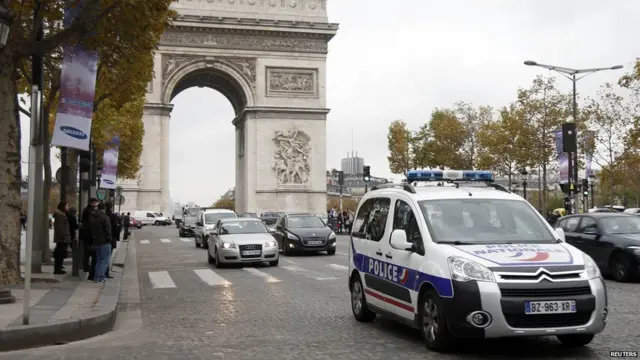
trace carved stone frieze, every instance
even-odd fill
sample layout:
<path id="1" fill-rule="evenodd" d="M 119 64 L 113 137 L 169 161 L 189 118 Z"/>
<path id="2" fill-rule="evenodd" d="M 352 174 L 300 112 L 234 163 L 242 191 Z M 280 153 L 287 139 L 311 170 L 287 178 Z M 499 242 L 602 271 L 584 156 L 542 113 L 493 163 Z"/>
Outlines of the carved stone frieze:
<path id="1" fill-rule="evenodd" d="M 203 56 L 187 55 L 163 54 L 162 59 L 162 76 L 163 88 L 166 84 L 166 82 L 169 77 L 174 74 L 176 70 L 180 68 L 183 64 L 196 59 L 200 59 L 204 58 Z"/>
<path id="2" fill-rule="evenodd" d="M 317 38 L 281 37 L 256 34 L 240 34 L 216 32 L 184 31 L 168 30 L 163 33 L 160 42 L 163 45 L 172 45 L 189 46 L 201 48 L 217 48 L 235 50 L 251 50 L 272 51 L 295 52 L 318 53 L 327 53 L 328 49 L 328 40 Z"/>
<path id="3" fill-rule="evenodd" d="M 278 180 L 278 183 L 282 185 L 292 184 L 305 184 L 309 183 L 309 175 L 311 170 L 310 159 L 311 147 L 310 143 L 311 137 L 303 131 L 297 129 L 293 129 L 288 131 L 276 131 L 272 140 L 276 146 L 274 154 L 274 160 L 272 168 Z"/>
<path id="4" fill-rule="evenodd" d="M 175 2 L 179 5 L 192 6 L 197 6 L 200 8 L 205 8 L 214 9 L 234 6 L 240 9 L 266 9 L 264 10 L 280 8 L 281 9 L 298 9 L 304 11 L 310 11 L 326 10 L 327 0 L 179 0 Z"/>
<path id="5" fill-rule="evenodd" d="M 267 95 L 272 96 L 284 96 L 295 95 L 307 97 L 317 97 L 318 86 L 317 81 L 318 70 L 314 69 L 280 68 L 267 68 Z"/>

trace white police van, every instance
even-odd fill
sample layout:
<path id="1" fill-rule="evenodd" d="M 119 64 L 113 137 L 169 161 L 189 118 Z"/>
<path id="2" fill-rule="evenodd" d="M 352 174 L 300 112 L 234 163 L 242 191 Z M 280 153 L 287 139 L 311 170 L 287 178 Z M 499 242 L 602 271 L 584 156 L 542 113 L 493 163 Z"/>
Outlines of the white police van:
<path id="1" fill-rule="evenodd" d="M 377 185 L 362 198 L 358 208 L 351 236 L 349 284 L 353 314 L 359 322 L 372 322 L 377 314 L 390 317 L 419 329 L 428 348 L 437 351 L 445 351 L 456 338 L 491 338 L 525 336 L 556 336 L 566 346 L 584 346 L 604 329 L 607 317 L 607 295 L 604 282 L 594 260 L 565 242 L 562 229 L 554 230 L 536 210 L 521 197 L 493 183 L 493 173 L 485 171 L 449 171 L 415 170 L 407 172 L 407 183 Z"/>

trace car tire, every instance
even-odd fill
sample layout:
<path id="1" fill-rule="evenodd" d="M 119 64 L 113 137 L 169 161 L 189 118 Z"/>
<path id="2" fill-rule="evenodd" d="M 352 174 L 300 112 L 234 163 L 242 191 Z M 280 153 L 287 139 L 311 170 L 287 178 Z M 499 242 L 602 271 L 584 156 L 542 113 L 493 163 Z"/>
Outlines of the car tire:
<path id="1" fill-rule="evenodd" d="M 574 348 L 581 347 L 588 345 L 594 338 L 594 334 L 569 334 L 567 335 L 556 335 L 557 339 L 561 342 L 563 346 L 568 347 Z"/>
<path id="2" fill-rule="evenodd" d="M 196 236 L 194 240 L 195 246 L 196 248 L 200 248 L 201 246 L 201 245 L 198 241 L 197 237 Z"/>
<path id="3" fill-rule="evenodd" d="M 213 264 L 215 263 L 215 259 L 211 256 L 209 251 L 207 251 L 207 256 L 208 264 Z"/>
<path id="4" fill-rule="evenodd" d="M 354 317 L 357 321 L 362 322 L 371 322 L 376 319 L 377 314 L 369 309 L 367 305 L 366 297 L 362 283 L 358 275 L 352 277 L 350 286 L 351 300 L 351 306 Z"/>
<path id="5" fill-rule="evenodd" d="M 336 253 L 336 249 L 330 249 L 332 250 L 327 250 L 327 254 L 330 255 L 335 255 Z"/>
<path id="6" fill-rule="evenodd" d="M 159 221 L 155 221 L 154 224 L 155 226 L 159 226 L 160 224 L 160 222 Z"/>
<path id="7" fill-rule="evenodd" d="M 621 253 L 615 253 L 612 257 L 609 262 L 609 267 L 611 275 L 613 279 L 619 282 L 628 282 L 632 280 L 633 276 L 633 260 L 628 255 Z"/>
<path id="8" fill-rule="evenodd" d="M 223 268 L 224 266 L 224 264 L 219 261 L 219 256 L 216 249 L 215 251 L 214 249 L 214 263 L 216 268 Z"/>
<path id="9" fill-rule="evenodd" d="M 446 317 L 444 313 L 444 308 L 440 296 L 434 290 L 430 289 L 423 293 L 418 302 L 419 306 L 420 331 L 426 347 L 430 350 L 438 352 L 444 352 L 450 349 L 454 339 L 449 330 Z"/>
<path id="10" fill-rule="evenodd" d="M 269 262 L 269 265 L 273 267 L 278 266 L 279 264 L 279 260 L 277 260 Z"/>
<path id="11" fill-rule="evenodd" d="M 141 229 L 142 228 L 141 224 L 140 226 L 136 226 L 137 229 Z"/>
<path id="12" fill-rule="evenodd" d="M 283 255 L 287 256 L 291 256 L 291 251 L 288 247 L 286 241 L 283 240 Z"/>
<path id="13" fill-rule="evenodd" d="M 179 237 L 184 237 L 184 235 L 182 231 L 180 229 L 179 231 Z"/>

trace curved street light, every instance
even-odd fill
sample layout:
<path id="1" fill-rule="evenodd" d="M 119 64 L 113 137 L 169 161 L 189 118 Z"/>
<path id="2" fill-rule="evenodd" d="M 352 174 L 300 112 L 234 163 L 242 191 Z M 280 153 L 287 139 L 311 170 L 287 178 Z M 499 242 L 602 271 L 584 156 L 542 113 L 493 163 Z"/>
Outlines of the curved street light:
<path id="1" fill-rule="evenodd" d="M 0 4 L 0 48 L 3 48 L 7 43 L 10 31 L 13 21 L 9 10 L 5 4 L 3 0 Z"/>
<path id="2" fill-rule="evenodd" d="M 576 85 L 577 81 L 582 79 L 587 76 L 597 72 L 622 69 L 624 65 L 616 65 L 608 67 L 592 68 L 576 69 L 552 65 L 542 64 L 532 60 L 526 60 L 523 65 L 541 67 L 558 73 L 571 81 L 573 85 L 573 102 L 572 115 L 573 123 L 577 123 L 577 96 Z M 578 179 L 578 165 L 577 151 L 573 155 L 569 153 L 569 187 L 571 188 L 571 184 L 577 185 Z M 571 213 L 575 213 L 575 203 L 571 201 Z M 569 190 L 569 195 L 570 199 L 574 199 L 575 194 L 572 190 Z M 580 73 L 585 75 L 577 77 Z M 574 166 L 571 164 L 577 164 Z"/>

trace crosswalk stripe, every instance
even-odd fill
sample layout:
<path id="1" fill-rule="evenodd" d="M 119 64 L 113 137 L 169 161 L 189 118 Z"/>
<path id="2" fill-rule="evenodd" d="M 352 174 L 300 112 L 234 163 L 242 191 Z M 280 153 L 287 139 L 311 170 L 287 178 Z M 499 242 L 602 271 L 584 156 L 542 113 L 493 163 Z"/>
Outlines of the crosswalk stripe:
<path id="1" fill-rule="evenodd" d="M 200 279 L 206 283 L 211 286 L 220 286 L 231 285 L 231 283 L 210 269 L 195 269 L 193 270 Z"/>
<path id="2" fill-rule="evenodd" d="M 336 254 L 344 256 L 348 256 L 348 254 L 346 253 L 340 252 L 336 252 Z"/>
<path id="3" fill-rule="evenodd" d="M 254 268 L 248 268 L 244 267 L 243 270 L 259 277 L 265 278 L 265 282 L 271 283 L 280 282 L 280 280 L 266 273 Z"/>
<path id="4" fill-rule="evenodd" d="M 151 242 L 148 240 L 140 240 L 140 243 L 143 244 L 148 244 Z"/>
<path id="5" fill-rule="evenodd" d="M 323 274 L 314 272 L 300 267 L 298 266 L 282 266 L 282 268 L 306 276 L 310 277 L 316 280 L 333 280 L 337 279 L 336 277 L 332 276 L 327 276 Z"/>
<path id="6" fill-rule="evenodd" d="M 348 267 L 343 265 L 335 264 L 328 264 L 327 267 L 329 267 L 333 269 L 340 270 L 348 270 Z"/>
<path id="7" fill-rule="evenodd" d="M 148 273 L 151 284 L 154 289 L 159 288 L 176 288 L 175 284 L 167 271 L 158 271 L 156 272 L 150 272 Z"/>
<path id="8" fill-rule="evenodd" d="M 169 239 L 161 239 L 160 241 L 163 243 L 171 243 L 171 240 Z"/>
<path id="9" fill-rule="evenodd" d="M 190 238 L 180 238 L 180 240 L 182 240 L 184 242 L 190 242 L 193 240 Z"/>

